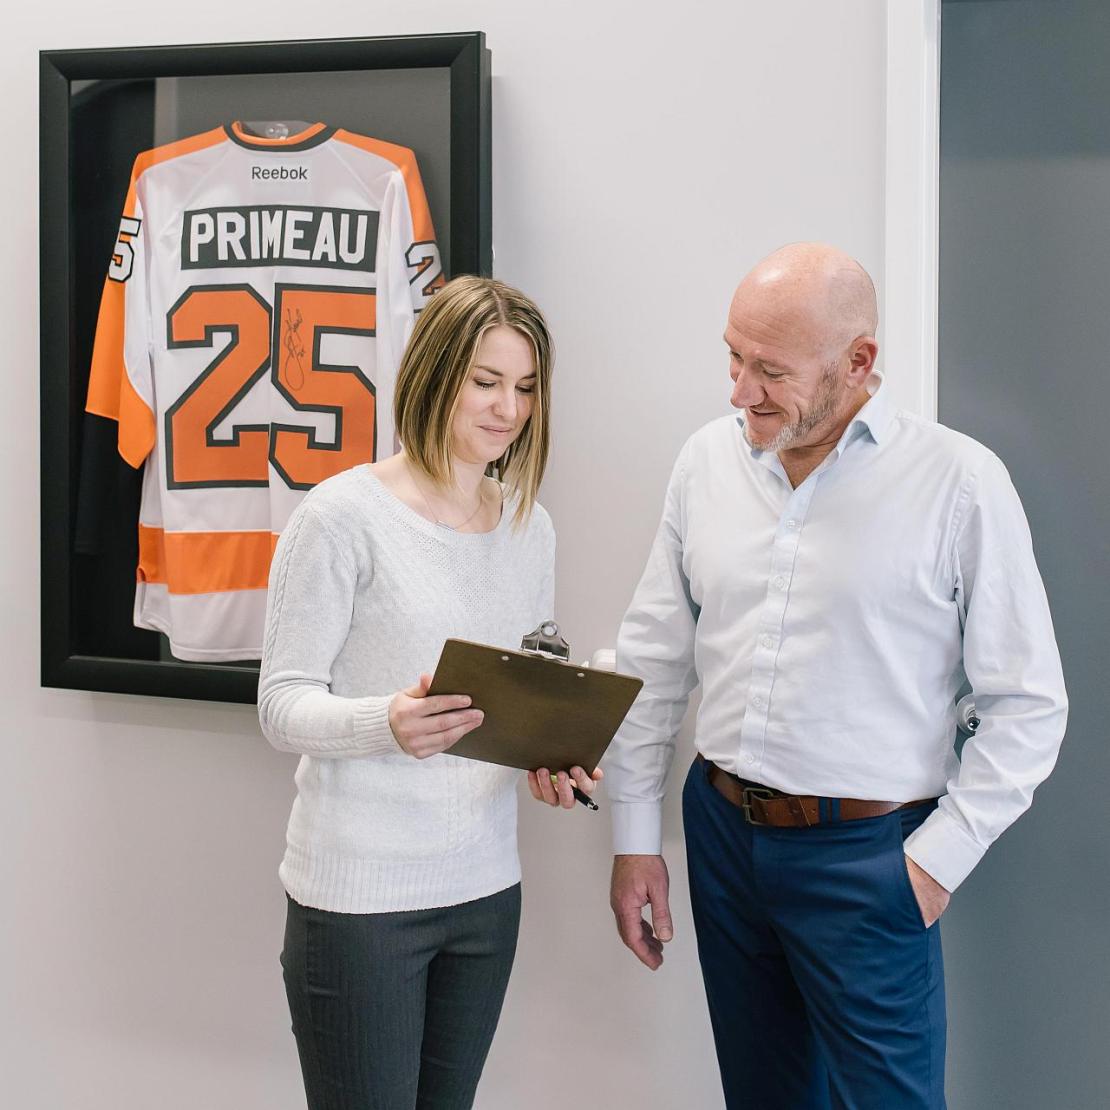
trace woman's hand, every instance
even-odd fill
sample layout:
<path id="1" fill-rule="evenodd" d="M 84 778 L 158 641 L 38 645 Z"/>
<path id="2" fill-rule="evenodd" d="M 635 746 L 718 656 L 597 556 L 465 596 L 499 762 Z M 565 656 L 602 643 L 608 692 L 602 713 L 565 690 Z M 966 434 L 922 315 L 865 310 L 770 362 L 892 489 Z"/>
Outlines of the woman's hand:
<path id="1" fill-rule="evenodd" d="M 548 769 L 542 768 L 528 772 L 528 784 L 532 797 L 551 806 L 560 806 L 565 809 L 573 809 L 577 803 L 572 792 L 575 786 L 588 796 L 593 793 L 597 783 L 603 778 L 603 772 L 599 767 L 589 776 L 581 766 L 574 766 L 569 773 L 561 770 L 554 778 Z"/>
<path id="2" fill-rule="evenodd" d="M 469 709 L 471 698 L 465 695 L 438 695 L 429 697 L 428 693 L 432 680 L 430 675 L 422 674 L 414 686 L 397 692 L 390 701 L 388 719 L 390 728 L 399 746 L 408 754 L 420 760 L 447 750 L 467 733 L 482 723 L 484 715 L 479 709 Z"/>

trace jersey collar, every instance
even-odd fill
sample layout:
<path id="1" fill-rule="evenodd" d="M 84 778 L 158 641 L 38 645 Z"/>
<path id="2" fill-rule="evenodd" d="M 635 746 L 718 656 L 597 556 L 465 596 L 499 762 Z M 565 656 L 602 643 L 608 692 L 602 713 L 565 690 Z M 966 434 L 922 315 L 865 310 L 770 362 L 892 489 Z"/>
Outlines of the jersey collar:
<path id="1" fill-rule="evenodd" d="M 254 135 L 246 130 L 240 121 L 234 121 L 223 128 L 230 140 L 247 149 L 268 152 L 301 152 L 326 142 L 335 132 L 336 128 L 318 121 L 301 131 L 283 138 L 267 138 Z"/>

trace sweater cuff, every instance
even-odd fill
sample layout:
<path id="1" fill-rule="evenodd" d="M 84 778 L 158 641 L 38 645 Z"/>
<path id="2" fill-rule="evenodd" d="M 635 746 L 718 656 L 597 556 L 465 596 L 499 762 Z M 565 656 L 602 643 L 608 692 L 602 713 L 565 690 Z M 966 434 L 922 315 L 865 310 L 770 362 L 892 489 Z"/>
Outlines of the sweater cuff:
<path id="1" fill-rule="evenodd" d="M 368 755 L 378 755 L 395 754 L 402 751 L 391 730 L 389 723 L 389 707 L 391 698 L 387 696 L 372 696 L 355 699 L 353 724 L 356 743 L 361 753 Z"/>
<path id="2" fill-rule="evenodd" d="M 662 851 L 662 803 L 658 801 L 640 802 L 611 801 L 610 805 L 612 816 L 613 846 L 614 854 L 635 854 L 660 855 Z"/>
<path id="3" fill-rule="evenodd" d="M 959 824 L 942 809 L 937 809 L 905 840 L 905 853 L 947 891 L 954 892 L 979 862 L 986 850 L 969 836 Z"/>

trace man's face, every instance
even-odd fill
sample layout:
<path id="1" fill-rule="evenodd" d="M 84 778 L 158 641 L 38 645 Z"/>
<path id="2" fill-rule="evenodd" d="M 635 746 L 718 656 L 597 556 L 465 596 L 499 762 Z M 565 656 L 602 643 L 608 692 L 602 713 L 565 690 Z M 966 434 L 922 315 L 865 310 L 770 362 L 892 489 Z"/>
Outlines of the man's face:
<path id="1" fill-rule="evenodd" d="M 732 304 L 724 337 L 730 353 L 730 375 L 734 383 L 730 403 L 745 412 L 745 437 L 750 446 L 772 453 L 819 443 L 834 424 L 845 394 L 841 359 L 831 358 L 827 350 L 822 351 L 819 338 L 804 319 L 767 309 L 739 291 Z"/>

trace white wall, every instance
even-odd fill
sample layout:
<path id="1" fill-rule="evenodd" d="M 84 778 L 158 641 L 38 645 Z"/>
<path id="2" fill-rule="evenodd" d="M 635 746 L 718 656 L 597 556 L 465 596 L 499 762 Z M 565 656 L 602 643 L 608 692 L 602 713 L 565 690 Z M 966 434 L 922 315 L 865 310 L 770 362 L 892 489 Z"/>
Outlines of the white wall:
<path id="1" fill-rule="evenodd" d="M 301 11 L 255 0 L 107 6 L 58 0 L 25 8 L 8 28 L 2 83 L 8 137 L 2 191 L 8 261 L 2 269 L 7 421 L 1 441 L 0 704 L 3 708 L 0 905 L 0 1098 L 21 1110 L 289 1110 L 304 1105 L 278 968 L 284 901 L 276 878 L 295 762 L 268 749 L 248 708 L 38 688 L 36 217 L 38 49 L 485 29 L 494 57 L 496 273 L 530 292 L 548 312 L 558 341 L 555 454 L 543 497 L 559 528 L 559 616 L 580 657 L 609 642 L 644 562 L 673 455 L 694 427 L 728 409 L 723 314 L 736 279 L 761 255 L 784 241 L 822 237 L 854 251 L 882 285 L 885 25 L 883 0 L 742 2 L 718 0 L 660 10 L 609 0 L 531 6 L 508 0 L 393 0 L 371 5 L 322 0 Z M 571 1084 L 595 1107 L 711 1110 L 721 1105 L 688 910 L 679 819 L 672 795 L 665 844 L 675 882 L 677 933 L 663 969 L 653 977 L 618 945 L 607 906 L 608 818 L 521 807 L 526 910 L 518 965 L 477 1105 L 483 1110 L 560 1107 Z"/>

